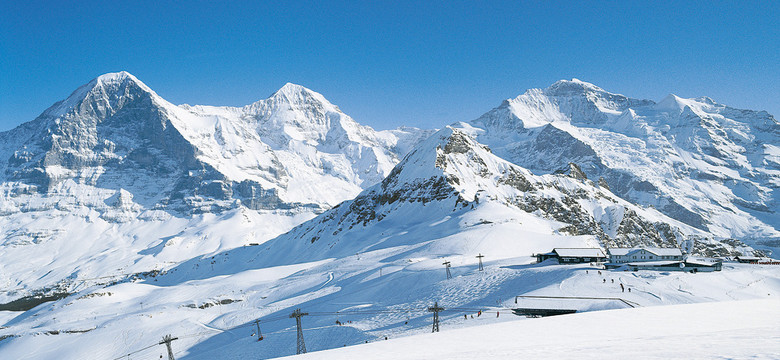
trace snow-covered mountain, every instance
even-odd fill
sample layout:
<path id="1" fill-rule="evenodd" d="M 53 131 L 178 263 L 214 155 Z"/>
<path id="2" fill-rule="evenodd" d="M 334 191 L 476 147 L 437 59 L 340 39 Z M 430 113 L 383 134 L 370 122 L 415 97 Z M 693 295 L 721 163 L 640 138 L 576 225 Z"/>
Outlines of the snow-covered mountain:
<path id="1" fill-rule="evenodd" d="M 109 190 L 125 203 L 136 203 L 144 209 L 159 209 L 190 213 L 235 208 L 238 203 L 253 209 L 271 209 L 308 207 L 323 210 L 352 197 L 365 188 L 381 180 L 398 161 L 403 151 L 427 133 L 414 129 L 378 132 L 356 122 L 319 94 L 298 85 L 287 84 L 269 98 L 244 107 L 176 106 L 164 100 L 132 75 L 121 72 L 101 76 L 81 87 L 65 100 L 55 104 L 35 120 L 0 135 L 3 146 L 0 154 L 2 175 L 10 193 L 31 193 L 79 195 L 78 188 L 86 186 Z M 88 203 L 96 208 L 102 208 L 99 201 Z"/>
<path id="2" fill-rule="evenodd" d="M 3 253 L 0 257 L 0 285 L 25 291 L 10 294 L 10 298 L 44 287 L 65 286 L 74 280 L 149 270 L 208 253 L 267 240 L 353 196 L 384 178 L 407 150 L 432 132 L 413 128 L 379 131 L 360 125 L 319 94 L 296 84 L 287 84 L 268 98 L 243 107 L 177 106 L 166 101 L 129 73 L 124 72 L 102 75 L 74 91 L 68 98 L 55 104 L 34 120 L 0 135 L 0 205 Z M 229 224 L 245 229 L 238 237 L 224 237 L 218 229 Z"/>
<path id="3" fill-rule="evenodd" d="M 777 250 L 780 246 L 780 190 L 780 123 L 767 112 L 735 109 L 719 104 L 708 98 L 684 99 L 671 95 L 657 103 L 650 100 L 639 100 L 608 92 L 594 85 L 574 79 L 570 81 L 560 81 L 543 90 L 533 89 L 513 99 L 509 100 L 468 124 L 479 129 L 476 139 L 492 148 L 496 154 L 537 174 L 553 173 L 568 169 L 568 163 L 576 163 L 589 179 L 605 184 L 615 194 L 634 203 L 655 208 L 666 215 L 707 232 L 720 239 L 738 238 L 760 248 Z"/>

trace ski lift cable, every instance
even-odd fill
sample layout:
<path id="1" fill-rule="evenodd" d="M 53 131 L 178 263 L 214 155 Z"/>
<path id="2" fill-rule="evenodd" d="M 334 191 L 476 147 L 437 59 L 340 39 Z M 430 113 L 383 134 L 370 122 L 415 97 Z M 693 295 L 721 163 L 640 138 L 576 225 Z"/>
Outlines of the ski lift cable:
<path id="1" fill-rule="evenodd" d="M 369 315 L 392 314 L 398 314 L 407 315 L 413 312 L 424 312 L 418 308 L 401 308 L 399 309 L 385 309 L 363 310 L 347 311 L 325 312 L 313 312 L 308 315 L 315 316 L 330 316 L 353 315 Z M 255 321 L 231 327 L 227 329 L 213 328 L 208 331 L 180 336 L 179 338 L 191 338 L 214 334 L 214 331 L 219 331 L 226 332 L 246 327 L 255 326 Z M 481 307 L 483 308 L 446 308 L 442 311 L 460 312 L 467 311 L 472 311 L 474 312 L 481 311 L 485 312 L 490 311 L 505 311 L 513 309 L 507 308 Z M 151 345 L 125 354 L 111 360 L 119 360 L 160 345 L 157 343 Z M 269 318 L 259 318 L 255 320 L 266 323 L 278 321 L 289 318 L 289 316 L 277 316 Z M 277 334 L 295 331 L 291 328 L 270 332 L 266 332 L 265 335 Z M 260 333 L 256 335 L 262 336 Z"/>

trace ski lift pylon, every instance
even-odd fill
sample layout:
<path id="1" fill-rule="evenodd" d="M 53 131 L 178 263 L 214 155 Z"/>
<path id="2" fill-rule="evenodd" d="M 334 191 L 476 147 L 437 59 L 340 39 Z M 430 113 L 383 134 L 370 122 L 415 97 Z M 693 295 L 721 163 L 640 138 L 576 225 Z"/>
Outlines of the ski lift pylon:
<path id="1" fill-rule="evenodd" d="M 257 332 L 256 332 L 258 339 L 257 341 L 260 341 L 264 339 L 264 338 L 261 331 L 259 327 L 259 323 L 260 321 L 259 319 L 255 321 L 255 323 L 257 328 Z M 254 335 L 256 334 L 251 334 Z"/>

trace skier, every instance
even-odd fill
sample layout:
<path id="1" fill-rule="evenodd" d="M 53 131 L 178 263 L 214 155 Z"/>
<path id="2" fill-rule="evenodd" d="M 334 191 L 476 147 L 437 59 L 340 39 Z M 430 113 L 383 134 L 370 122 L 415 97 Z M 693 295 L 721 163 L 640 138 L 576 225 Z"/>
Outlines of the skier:
<path id="1" fill-rule="evenodd" d="M 466 314 L 464 314 L 464 319 L 466 319 L 467 321 L 468 318 Z"/>
<path id="2" fill-rule="evenodd" d="M 497 319 L 499 316 L 499 312 L 497 310 Z"/>
<path id="3" fill-rule="evenodd" d="M 603 279 L 603 283 L 607 282 L 606 281 L 606 279 Z"/>
<path id="4" fill-rule="evenodd" d="M 621 282 L 620 285 L 622 292 L 625 292 L 625 289 L 623 284 Z"/>
<path id="5" fill-rule="evenodd" d="M 611 279 L 611 282 L 614 283 L 614 279 Z"/>

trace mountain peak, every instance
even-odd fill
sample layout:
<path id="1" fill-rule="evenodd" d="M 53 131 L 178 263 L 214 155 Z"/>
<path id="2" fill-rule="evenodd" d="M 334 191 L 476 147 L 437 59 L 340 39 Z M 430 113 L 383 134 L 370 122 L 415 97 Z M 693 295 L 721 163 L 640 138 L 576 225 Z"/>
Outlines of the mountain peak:
<path id="1" fill-rule="evenodd" d="M 608 93 L 608 92 L 593 84 L 574 78 L 571 80 L 559 80 L 543 91 L 546 95 L 557 96 L 567 96 L 581 94 L 591 92 Z"/>
<path id="2" fill-rule="evenodd" d="M 338 107 L 329 102 L 324 96 L 319 93 L 300 85 L 288 82 L 278 90 L 271 95 L 268 99 L 259 101 L 254 104 L 248 106 L 252 107 L 256 107 L 261 104 L 276 106 L 280 105 L 289 106 L 295 109 L 305 109 L 313 107 L 329 111 L 340 112 Z"/>
<path id="3" fill-rule="evenodd" d="M 120 85 L 127 82 L 130 82 L 141 88 L 146 91 L 152 93 L 153 91 L 145 84 L 138 79 L 133 75 L 126 71 L 119 71 L 121 72 L 107 73 L 99 76 L 91 81 L 88 85 L 92 85 L 91 88 L 99 86 L 103 86 Z"/>
<path id="4" fill-rule="evenodd" d="M 85 102 L 98 104 L 94 108 L 111 108 L 115 102 L 124 97 L 131 92 L 128 88 L 134 88 L 141 93 L 145 93 L 156 99 L 157 97 L 156 93 L 150 88 L 131 74 L 125 71 L 107 73 L 99 76 L 93 79 L 88 83 L 78 88 L 66 99 L 55 104 L 44 112 L 45 115 L 55 117 L 61 116 L 73 109 L 82 106 Z"/>
<path id="5" fill-rule="evenodd" d="M 122 81 L 129 78 L 138 81 L 133 75 L 126 71 L 120 71 L 118 72 L 108 73 L 98 76 L 95 80 L 102 82 L 113 82 Z"/>
<path id="6" fill-rule="evenodd" d="M 307 88 L 301 85 L 292 83 L 288 82 L 280 88 L 277 92 L 294 93 L 299 92 L 309 91 L 312 91 Z"/>
<path id="7" fill-rule="evenodd" d="M 271 98 L 286 98 L 290 100 L 305 98 L 314 96 L 319 94 L 301 85 L 296 84 L 288 82 L 284 85 L 278 90 L 271 95 Z"/>
<path id="8" fill-rule="evenodd" d="M 690 106 L 692 102 L 691 100 L 682 98 L 670 93 L 662 100 L 655 105 L 655 109 L 661 111 L 676 112 L 678 113 L 683 111 L 686 106 Z"/>

